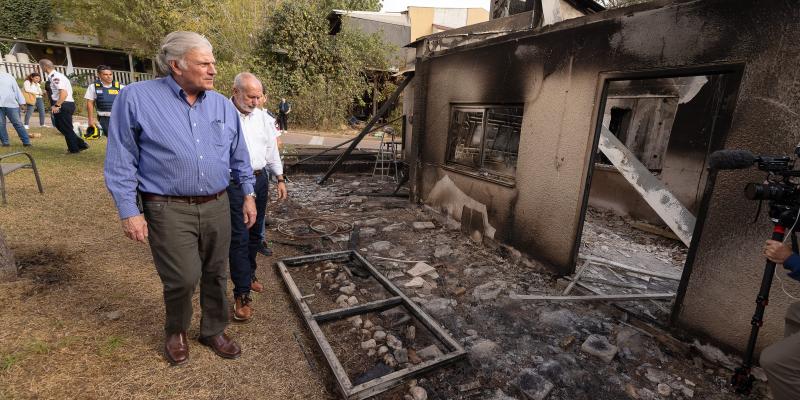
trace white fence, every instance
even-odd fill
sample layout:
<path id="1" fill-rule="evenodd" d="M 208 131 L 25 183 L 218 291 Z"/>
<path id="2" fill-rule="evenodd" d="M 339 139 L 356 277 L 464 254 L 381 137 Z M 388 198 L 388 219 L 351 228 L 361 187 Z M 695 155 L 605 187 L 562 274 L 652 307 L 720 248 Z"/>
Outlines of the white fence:
<path id="1" fill-rule="evenodd" d="M 54 66 L 58 71 L 63 73 L 68 76 L 73 83 L 85 86 L 92 82 L 96 79 L 96 68 L 90 68 L 72 67 L 72 74 L 67 74 L 67 66 L 60 66 Z M 0 62 L 0 71 L 5 71 L 9 73 L 17 79 L 23 79 L 33 72 L 39 72 L 38 64 L 28 63 Z M 127 85 L 133 82 L 154 79 L 153 74 L 145 73 L 112 70 L 115 80 Z"/>

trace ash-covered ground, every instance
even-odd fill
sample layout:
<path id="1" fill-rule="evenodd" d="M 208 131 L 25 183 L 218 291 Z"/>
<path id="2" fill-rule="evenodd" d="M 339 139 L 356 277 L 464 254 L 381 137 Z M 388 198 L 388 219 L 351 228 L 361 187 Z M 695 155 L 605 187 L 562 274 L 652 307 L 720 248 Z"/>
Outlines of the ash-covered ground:
<path id="1" fill-rule="evenodd" d="M 632 315 L 656 313 L 647 301 L 625 303 L 632 314 L 609 304 L 583 302 L 557 303 L 511 300 L 509 294 L 560 294 L 564 284 L 541 263 L 524 257 L 517 250 L 492 242 L 475 243 L 461 232 L 459 224 L 421 205 L 410 204 L 406 198 L 381 196 L 394 190 L 394 181 L 381 181 L 368 175 L 336 175 L 323 186 L 316 185 L 316 176 L 296 176 L 289 185 L 291 200 L 270 205 L 270 236 L 277 253 L 308 254 L 347 249 L 351 244 L 378 269 L 441 324 L 468 352 L 468 358 L 428 373 L 403 386 L 375 397 L 381 399 L 673 399 L 760 399 L 766 396 L 766 385 L 759 381 L 750 396 L 733 395 L 727 381 L 737 361 L 710 346 L 682 341 Z M 408 321 L 396 326 L 383 315 L 369 315 L 332 325 L 325 330 L 353 380 L 380 376 L 418 361 L 407 355 L 431 344 L 428 340 L 416 345 L 408 336 Z M 338 265 L 310 265 L 304 273 L 303 294 L 314 294 L 323 310 L 379 299 L 375 286 L 341 274 Z M 639 246 L 626 245 L 616 260 L 649 268 L 653 265 L 635 260 L 660 260 L 678 276 L 685 255 L 676 243 L 636 233 Z M 358 243 L 351 243 L 349 232 L 321 239 L 303 239 L 279 234 L 278 229 L 297 231 L 291 220 L 298 218 L 330 217 L 343 220 L 358 228 Z M 620 225 L 620 220 L 604 220 L 603 213 L 594 211 L 580 251 L 611 258 L 620 233 L 606 232 L 604 227 Z M 668 281 L 616 271 L 628 284 L 652 291 L 669 290 Z M 417 276 L 420 261 L 434 270 Z M 655 307 L 669 311 L 669 301 Z M 572 294 L 589 294 L 577 287 Z M 318 369 L 330 375 L 326 366 Z"/>

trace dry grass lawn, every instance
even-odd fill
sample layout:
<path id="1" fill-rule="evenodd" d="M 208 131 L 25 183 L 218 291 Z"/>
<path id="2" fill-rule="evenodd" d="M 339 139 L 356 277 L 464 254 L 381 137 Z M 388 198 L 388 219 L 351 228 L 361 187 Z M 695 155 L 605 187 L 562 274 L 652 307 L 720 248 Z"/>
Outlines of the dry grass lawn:
<path id="1" fill-rule="evenodd" d="M 0 226 L 16 254 L 22 275 L 16 282 L 0 282 L 0 399 L 311 399 L 332 398 L 326 387 L 327 374 L 319 360 L 308 361 L 303 352 L 314 354 L 315 350 L 279 279 L 275 274 L 271 259 L 261 257 L 260 277 L 268 288 L 255 298 L 256 319 L 249 324 L 231 325 L 228 331 L 244 348 L 242 357 L 236 360 L 223 360 L 195 341 L 190 342 L 190 363 L 181 367 L 170 367 L 161 355 L 164 313 L 160 282 L 155 272 L 148 247 L 126 239 L 122 233 L 114 205 L 103 184 L 102 165 L 105 149 L 105 139 L 90 142 L 91 149 L 78 155 L 64 155 L 65 144 L 62 136 L 52 129 L 40 128 L 43 137 L 35 140 L 31 152 L 39 165 L 45 189 L 45 195 L 37 194 L 30 171 L 18 171 L 10 176 L 7 183 L 9 205 L 0 209 Z M 195 297 L 195 316 L 189 338 L 197 337 L 199 322 L 199 305 Z M 17 146 L 0 153 L 23 149 L 11 129 L 12 142 Z M 122 313 L 120 319 L 112 320 L 107 315 L 116 311 Z M 287 249 L 278 246 L 276 253 L 285 256 Z"/>

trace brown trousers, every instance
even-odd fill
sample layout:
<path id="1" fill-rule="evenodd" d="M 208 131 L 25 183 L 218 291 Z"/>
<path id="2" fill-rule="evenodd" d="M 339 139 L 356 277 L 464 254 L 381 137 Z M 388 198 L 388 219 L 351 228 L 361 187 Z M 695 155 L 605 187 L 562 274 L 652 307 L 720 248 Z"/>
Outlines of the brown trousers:
<path id="1" fill-rule="evenodd" d="M 769 346 L 762 351 L 760 358 L 760 364 L 767 374 L 768 382 L 775 400 L 795 400 L 800 399 L 800 301 L 790 305 L 786 312 L 785 323 L 785 338 Z"/>
<path id="2" fill-rule="evenodd" d="M 165 330 L 166 334 L 189 331 L 192 314 L 192 298 L 196 285 L 200 281 L 200 304 L 201 308 L 200 337 L 213 336 L 223 332 L 230 321 L 226 296 L 227 274 L 227 262 L 231 233 L 228 196 L 223 194 L 219 199 L 200 204 L 192 204 L 176 202 L 144 202 L 143 207 L 149 233 L 149 242 L 155 265 L 162 282 L 166 313 Z"/>

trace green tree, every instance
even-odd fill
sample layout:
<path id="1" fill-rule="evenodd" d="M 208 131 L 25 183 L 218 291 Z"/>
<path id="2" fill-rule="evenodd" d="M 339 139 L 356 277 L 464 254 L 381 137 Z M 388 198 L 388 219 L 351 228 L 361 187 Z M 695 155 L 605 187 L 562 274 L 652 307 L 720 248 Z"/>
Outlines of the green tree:
<path id="1" fill-rule="evenodd" d="M 29 38 L 35 38 L 42 37 L 53 22 L 53 14 L 50 0 L 0 0 L 0 35 L 5 36 Z"/>
<path id="2" fill-rule="evenodd" d="M 322 127 L 336 127 L 344 121 L 354 101 L 360 101 L 362 95 L 372 87 L 364 75 L 365 69 L 386 70 L 392 49 L 377 34 L 367 35 L 355 30 L 346 29 L 334 36 L 329 35 L 326 15 L 336 6 L 335 2 L 320 3 L 312 0 L 297 0 L 281 3 L 268 18 L 261 40 L 256 50 L 256 68 L 265 79 L 267 90 L 275 97 L 292 97 L 294 122 L 302 125 Z"/>

